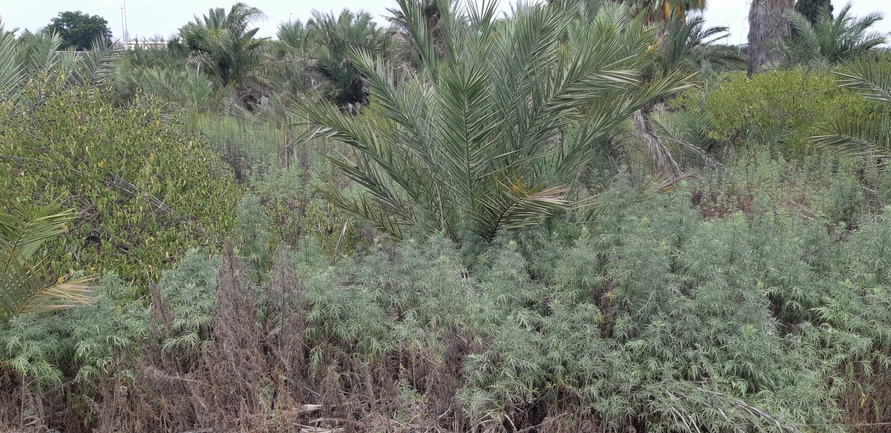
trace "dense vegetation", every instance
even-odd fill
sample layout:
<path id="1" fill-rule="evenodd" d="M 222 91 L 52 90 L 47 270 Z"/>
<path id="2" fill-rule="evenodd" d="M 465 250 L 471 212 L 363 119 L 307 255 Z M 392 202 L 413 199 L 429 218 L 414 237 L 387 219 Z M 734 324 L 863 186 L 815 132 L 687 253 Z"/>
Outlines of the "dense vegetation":
<path id="1" fill-rule="evenodd" d="M 365 13 L 315 14 L 310 21 L 281 24 L 276 41 L 255 38 L 261 11 L 243 3 L 197 15 L 168 46 L 117 51 L 98 41 L 88 53 L 59 52 L 62 40 L 52 30 L 19 36 L 0 30 L 0 431 L 298 431 L 661 432 L 838 431 L 891 420 L 891 173 L 884 167 L 891 147 L 891 58 L 868 28 L 878 18 L 804 7 L 783 17 L 795 33 L 772 41 L 769 69 L 748 78 L 740 49 L 718 44 L 727 29 L 703 27 L 700 1 L 562 2 L 520 7 L 500 18 L 495 5 L 399 0 L 385 25 Z"/>

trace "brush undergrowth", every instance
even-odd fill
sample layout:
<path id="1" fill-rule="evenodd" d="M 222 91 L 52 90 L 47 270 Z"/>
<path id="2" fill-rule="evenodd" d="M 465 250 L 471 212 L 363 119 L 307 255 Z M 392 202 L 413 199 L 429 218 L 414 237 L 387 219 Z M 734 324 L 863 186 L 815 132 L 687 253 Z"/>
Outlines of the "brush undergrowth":
<path id="1" fill-rule="evenodd" d="M 189 429 L 295 431 L 303 426 L 356 431 L 626 431 L 839 431 L 853 419 L 884 420 L 891 346 L 890 272 L 891 224 L 879 199 L 846 199 L 856 166 L 825 164 L 823 184 L 790 183 L 790 165 L 740 160 L 719 178 L 679 184 L 675 192 L 660 194 L 635 188 L 623 175 L 602 194 L 596 220 L 578 225 L 568 213 L 538 227 L 500 235 L 492 244 L 460 247 L 440 235 L 390 244 L 373 243 L 368 250 L 331 265 L 319 241 L 305 242 L 294 252 L 283 246 L 273 255 L 262 232 L 241 228 L 242 247 L 229 246 L 222 258 L 195 250 L 152 287 L 150 308 L 111 279 L 97 305 L 47 318 L 21 317 L 0 332 L 0 377 L 6 390 L 0 426 L 4 429 L 43 425 L 68 430 L 184 431 Z M 794 190 L 820 211 L 805 211 L 787 201 Z M 270 256 L 267 270 L 255 273 L 259 253 Z M 707 206 L 696 197 L 717 197 Z"/>

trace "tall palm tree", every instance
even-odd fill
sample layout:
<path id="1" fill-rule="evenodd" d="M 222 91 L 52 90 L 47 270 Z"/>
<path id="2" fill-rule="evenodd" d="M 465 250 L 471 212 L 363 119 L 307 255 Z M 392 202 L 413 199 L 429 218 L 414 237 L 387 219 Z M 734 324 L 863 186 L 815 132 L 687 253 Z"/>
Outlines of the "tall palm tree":
<path id="1" fill-rule="evenodd" d="M 781 61 L 782 57 L 773 48 L 776 43 L 784 37 L 788 37 L 791 33 L 791 27 L 786 14 L 794 8 L 794 0 L 752 0 L 749 13 L 748 52 L 750 58 L 749 75 L 758 71 L 765 65 Z"/>
<path id="2" fill-rule="evenodd" d="M 179 37 L 170 42 L 170 46 L 175 50 L 190 54 L 192 60 L 202 72 L 215 79 L 217 83 L 225 87 L 231 84 L 242 84 L 261 63 L 261 47 L 265 38 L 255 38 L 259 28 L 247 29 L 252 23 L 265 19 L 265 15 L 258 9 L 240 2 L 234 4 L 228 12 L 222 8 L 210 9 L 207 15 L 201 17 L 195 16 L 195 20 L 180 28 Z"/>
<path id="3" fill-rule="evenodd" d="M 817 16 L 813 25 L 804 14 L 792 10 L 786 14 L 794 30 L 794 34 L 781 40 L 777 45 L 777 49 L 788 63 L 818 66 L 832 66 L 862 57 L 887 41 L 883 33 L 868 30 L 884 17 L 881 12 L 874 12 L 862 18 L 858 18 L 850 15 L 851 4 L 849 2 L 834 19 L 830 8 L 824 7 Z"/>
<path id="4" fill-rule="evenodd" d="M 492 240 L 498 231 L 533 224 L 542 218 L 573 203 L 572 191 L 580 172 L 623 129 L 631 115 L 646 104 L 684 88 L 682 77 L 673 76 L 650 82 L 641 82 L 642 71 L 653 61 L 646 48 L 653 43 L 654 30 L 633 19 L 627 8 L 615 5 L 602 8 L 593 23 L 582 22 L 565 9 L 539 6 L 522 7 L 513 19 L 497 24 L 495 2 L 488 2 L 445 20 L 444 55 L 440 55 L 416 1 L 398 0 L 414 44 L 418 49 L 425 66 L 397 83 L 391 65 L 367 52 L 354 53 L 353 61 L 365 77 L 371 96 L 386 120 L 366 116 L 350 117 L 331 105 L 303 105 L 303 109 L 323 133 L 351 146 L 354 158 L 332 158 L 342 171 L 366 190 L 368 194 L 351 199 L 334 190 L 331 194 L 335 203 L 370 220 L 395 237 L 406 236 L 406 230 L 437 230 L 458 241 L 470 233 L 484 240 Z"/>
<path id="5" fill-rule="evenodd" d="M 45 241 L 57 237 L 66 230 L 65 223 L 74 217 L 73 211 L 60 211 L 54 205 L 40 208 L 16 208 L 10 213 L 0 212 L 0 324 L 4 324 L 19 314 L 51 312 L 90 302 L 88 281 L 92 278 L 73 278 L 66 281 L 65 277 L 56 278 L 49 274 L 47 260 L 39 254 Z"/>

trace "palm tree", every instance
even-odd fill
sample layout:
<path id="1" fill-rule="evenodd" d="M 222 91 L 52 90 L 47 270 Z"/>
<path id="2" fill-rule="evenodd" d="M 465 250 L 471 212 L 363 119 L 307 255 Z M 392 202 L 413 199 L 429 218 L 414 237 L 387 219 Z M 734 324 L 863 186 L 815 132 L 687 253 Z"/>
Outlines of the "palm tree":
<path id="1" fill-rule="evenodd" d="M 267 76 L 281 94 L 295 95 L 312 90 L 323 80 L 312 71 L 312 50 L 314 46 L 312 30 L 299 20 L 280 24 L 277 33 L 277 40 L 270 43 L 268 48 L 274 61 L 275 66 Z"/>
<path id="2" fill-rule="evenodd" d="M 665 74 L 680 69 L 691 72 L 695 72 L 705 68 L 710 70 L 715 67 L 744 67 L 745 59 L 740 56 L 736 47 L 718 43 L 728 36 L 728 27 L 704 27 L 704 17 L 698 16 L 686 21 L 676 18 L 671 19 L 667 24 L 664 39 L 665 43 L 657 59 L 657 64 Z"/>
<path id="3" fill-rule="evenodd" d="M 772 49 L 776 42 L 791 34 L 791 27 L 785 15 L 794 8 L 794 0 L 752 0 L 749 13 L 748 54 L 750 58 L 749 76 L 761 69 L 764 65 L 778 62 L 783 58 Z"/>
<path id="4" fill-rule="evenodd" d="M 566 9 L 538 6 L 522 7 L 513 19 L 497 23 L 495 2 L 488 2 L 442 21 L 445 52 L 441 56 L 416 1 L 398 0 L 410 33 L 425 65 L 418 72 L 410 72 L 398 85 L 391 65 L 367 52 L 354 53 L 352 60 L 365 77 L 371 98 L 386 120 L 368 116 L 349 117 L 332 105 L 305 105 L 301 107 L 321 132 L 348 145 L 354 152 L 354 158 L 332 158 L 342 171 L 368 193 L 352 199 L 335 190 L 330 193 L 335 203 L 376 223 L 380 228 L 397 238 L 407 235 L 406 230 L 439 231 L 456 240 L 472 238 L 492 240 L 499 230 L 526 226 L 574 203 L 572 189 L 583 167 L 608 146 L 633 113 L 649 103 L 684 88 L 681 78 L 674 75 L 650 82 L 641 82 L 642 71 L 653 62 L 646 48 L 652 44 L 655 31 L 634 20 L 626 7 L 613 5 L 602 8 L 593 23 L 583 22 Z"/>
<path id="5" fill-rule="evenodd" d="M 175 50 L 187 53 L 191 56 L 191 60 L 203 72 L 214 79 L 223 87 L 233 84 L 242 84 L 261 63 L 261 47 L 265 38 L 255 38 L 258 28 L 248 29 L 249 25 L 259 20 L 265 19 L 265 15 L 258 9 L 240 2 L 234 4 L 228 13 L 222 8 L 210 9 L 208 13 L 201 18 L 195 15 L 195 20 L 180 28 L 179 37 L 170 42 L 170 47 Z"/>
<path id="6" fill-rule="evenodd" d="M 777 45 L 777 49 L 788 63 L 815 66 L 833 66 L 864 56 L 887 41 L 883 33 L 867 31 L 876 23 L 884 18 L 882 12 L 875 12 L 859 19 L 850 15 L 851 4 L 849 2 L 834 19 L 830 9 L 825 7 L 821 10 L 813 24 L 802 14 L 796 11 L 790 11 L 787 15 L 794 31 L 793 35 L 783 38 Z"/>
<path id="7" fill-rule="evenodd" d="M 836 73 L 840 78 L 840 84 L 857 92 L 870 99 L 884 103 L 886 108 L 868 116 L 856 118 L 837 118 L 829 129 L 828 134 L 814 137 L 816 143 L 840 153 L 864 156 L 891 156 L 891 106 L 891 64 L 887 60 L 881 61 L 861 60 L 848 65 Z"/>
<path id="8" fill-rule="evenodd" d="M 313 55 L 315 61 L 312 69 L 327 81 L 327 85 L 322 89 L 327 99 L 341 106 L 366 103 L 366 92 L 357 68 L 350 59 L 350 53 L 357 50 L 377 53 L 384 56 L 389 50 L 390 35 L 386 30 L 378 27 L 369 13 L 362 11 L 355 13 L 345 9 L 336 17 L 331 13 L 324 14 L 317 11 L 313 11 L 313 17 L 307 24 L 307 31 L 311 32 L 315 48 Z"/>
<path id="9" fill-rule="evenodd" d="M 91 300 L 88 283 L 91 279 L 86 277 L 66 279 L 53 277 L 48 273 L 46 259 L 39 254 L 44 241 L 57 237 L 66 231 L 65 223 L 74 217 L 73 211 L 60 212 L 54 205 L 40 208 L 16 208 L 10 213 L 0 212 L 0 324 L 4 324 L 18 315 L 26 313 L 42 313 L 60 310 L 87 303 Z"/>

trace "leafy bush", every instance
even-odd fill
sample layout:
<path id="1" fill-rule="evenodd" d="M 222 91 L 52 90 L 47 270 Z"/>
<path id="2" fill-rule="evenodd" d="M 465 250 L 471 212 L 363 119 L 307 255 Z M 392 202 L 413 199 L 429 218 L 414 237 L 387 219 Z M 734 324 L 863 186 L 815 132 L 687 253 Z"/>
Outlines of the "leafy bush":
<path id="1" fill-rule="evenodd" d="M 106 373 L 123 360 L 126 353 L 136 353 L 138 345 L 147 334 L 147 308 L 140 302 L 135 302 L 136 290 L 115 274 L 109 273 L 101 280 L 92 305 L 75 308 L 53 316 L 23 315 L 12 319 L 6 327 L 0 327 L 0 371 L 9 369 L 18 374 L 23 381 L 44 390 L 62 385 L 63 380 L 73 379 L 81 385 L 104 377 Z"/>
<path id="2" fill-rule="evenodd" d="M 749 78 L 743 73 L 732 74 L 708 90 L 703 108 L 709 117 L 711 127 L 708 137 L 725 142 L 734 147 L 757 148 L 763 146 L 773 149 L 788 157 L 799 157 L 813 151 L 810 141 L 811 136 L 823 134 L 831 123 L 843 119 L 860 117 L 881 108 L 879 104 L 858 96 L 851 91 L 839 87 L 831 73 L 799 69 L 766 72 Z"/>
<path id="3" fill-rule="evenodd" d="M 239 193 L 232 180 L 231 173 L 196 137 L 185 134 L 173 118 L 162 111 L 162 106 L 151 98 L 139 97 L 131 105 L 116 107 L 98 90 L 83 87 L 52 91 L 41 90 L 35 86 L 30 91 L 43 97 L 45 102 L 26 113 L 4 105 L 0 111 L 0 180 L 0 206 L 7 207 L 15 203 L 60 203 L 77 209 L 78 217 L 68 233 L 50 247 L 51 255 L 67 257 L 65 268 L 85 269 L 93 273 L 113 269 L 125 278 L 142 282 L 157 279 L 160 270 L 191 247 L 217 246 L 234 225 L 234 211 Z"/>

